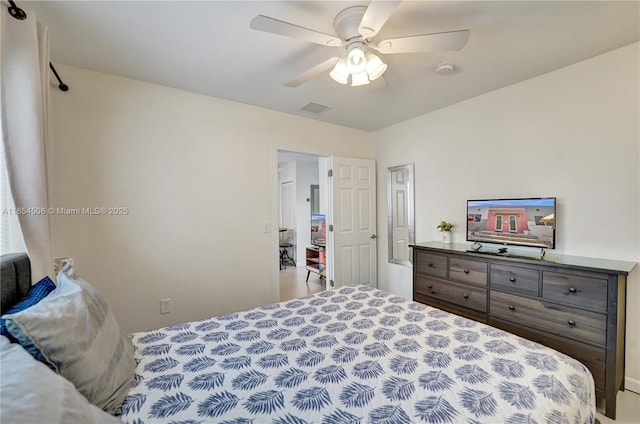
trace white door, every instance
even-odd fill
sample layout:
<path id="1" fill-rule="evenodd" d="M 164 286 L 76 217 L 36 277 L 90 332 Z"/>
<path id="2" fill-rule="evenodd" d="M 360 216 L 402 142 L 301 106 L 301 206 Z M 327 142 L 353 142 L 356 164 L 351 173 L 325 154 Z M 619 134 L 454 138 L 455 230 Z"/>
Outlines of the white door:
<path id="1" fill-rule="evenodd" d="M 281 205 L 280 228 L 291 229 L 295 227 L 295 205 L 294 186 L 293 182 L 290 181 L 281 183 L 280 192 Z"/>
<path id="2" fill-rule="evenodd" d="M 330 196 L 329 223 L 334 230 L 329 232 L 328 245 L 329 252 L 327 268 L 330 284 L 335 287 L 357 284 L 368 284 L 377 288 L 377 254 L 376 231 L 376 176 L 375 161 L 371 160 L 335 157 L 331 158 Z"/>
<path id="3" fill-rule="evenodd" d="M 288 243 L 293 246 L 287 248 L 287 252 L 290 257 L 295 257 L 294 253 L 296 248 L 295 237 L 296 219 L 295 196 L 294 184 L 292 181 L 282 182 L 280 192 L 281 204 L 280 231 L 280 243 Z"/>

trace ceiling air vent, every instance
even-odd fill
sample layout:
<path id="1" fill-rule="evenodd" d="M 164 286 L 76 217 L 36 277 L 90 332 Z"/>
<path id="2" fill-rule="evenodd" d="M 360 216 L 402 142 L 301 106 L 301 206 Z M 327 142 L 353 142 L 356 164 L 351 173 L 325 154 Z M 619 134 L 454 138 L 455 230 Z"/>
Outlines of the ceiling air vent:
<path id="1" fill-rule="evenodd" d="M 314 114 L 318 115 L 323 113 L 330 109 L 328 106 L 323 105 L 311 102 L 307 104 L 307 105 L 300 109 L 301 110 L 305 112 Z"/>

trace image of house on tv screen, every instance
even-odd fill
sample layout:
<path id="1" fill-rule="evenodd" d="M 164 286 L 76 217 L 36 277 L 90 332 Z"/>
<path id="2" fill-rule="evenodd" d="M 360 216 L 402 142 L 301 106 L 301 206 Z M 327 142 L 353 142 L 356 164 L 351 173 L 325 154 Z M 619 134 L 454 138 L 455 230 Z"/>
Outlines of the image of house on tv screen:
<path id="1" fill-rule="evenodd" d="M 467 240 L 471 241 L 525 246 L 545 248 L 555 248 L 555 198 L 542 198 L 538 199 L 479 200 L 471 200 L 467 202 L 468 209 L 467 226 Z"/>

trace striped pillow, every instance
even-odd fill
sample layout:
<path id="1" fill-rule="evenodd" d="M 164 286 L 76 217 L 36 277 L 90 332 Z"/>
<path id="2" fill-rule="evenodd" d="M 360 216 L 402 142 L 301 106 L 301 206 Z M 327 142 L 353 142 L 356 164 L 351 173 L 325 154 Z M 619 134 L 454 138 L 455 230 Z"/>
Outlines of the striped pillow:
<path id="1" fill-rule="evenodd" d="M 58 287 L 39 303 L 23 311 L 5 316 L 7 329 L 29 353 L 73 383 L 79 391 L 92 403 L 110 413 L 115 414 L 119 412 L 124 398 L 133 381 L 135 364 L 132 344 L 129 338 L 121 332 L 116 320 L 102 296 L 87 282 L 74 276 L 69 268 L 66 275 L 63 271 L 57 277 Z"/>

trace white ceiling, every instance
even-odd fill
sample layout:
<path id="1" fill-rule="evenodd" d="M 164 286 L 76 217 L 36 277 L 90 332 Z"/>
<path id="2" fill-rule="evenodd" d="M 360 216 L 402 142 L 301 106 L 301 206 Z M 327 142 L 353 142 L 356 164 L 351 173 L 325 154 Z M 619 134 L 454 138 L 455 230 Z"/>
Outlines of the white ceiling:
<path id="1" fill-rule="evenodd" d="M 140 1 L 57 1 L 29 2 L 16 0 L 19 7 L 36 13 L 38 19 L 48 25 L 51 33 L 52 61 L 231 100 L 367 131 L 374 131 L 481 94 L 563 67 L 640 40 L 640 1 L 403 1 L 375 39 L 467 29 L 472 31 L 467 45 L 461 51 L 388 55 L 380 57 L 389 65 L 384 77 L 389 87 L 373 94 L 367 88 L 338 85 L 325 73 L 297 88 L 286 88 L 283 84 L 330 57 L 342 54 L 343 48 L 323 46 L 250 29 L 249 23 L 255 15 L 261 14 L 333 35 L 332 21 L 340 10 L 356 4 L 366 5 L 369 1 Z M 310 102 L 329 106 L 329 110 L 317 116 L 299 110 Z M 433 68 L 446 61 L 456 64 L 455 72 L 447 76 L 436 75 Z M 73 91 L 73 81 L 65 81 Z"/>

